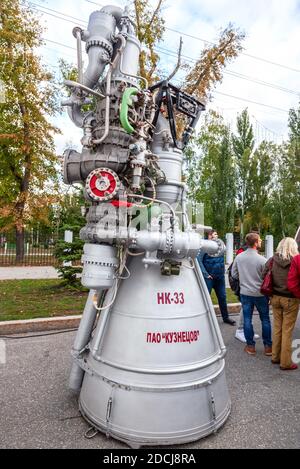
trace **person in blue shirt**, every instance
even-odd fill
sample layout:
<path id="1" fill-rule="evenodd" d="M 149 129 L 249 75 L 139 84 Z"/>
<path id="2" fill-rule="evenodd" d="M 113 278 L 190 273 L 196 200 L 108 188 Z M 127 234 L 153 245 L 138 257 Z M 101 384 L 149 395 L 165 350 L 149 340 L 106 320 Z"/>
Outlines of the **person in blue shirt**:
<path id="1" fill-rule="evenodd" d="M 221 313 L 224 323 L 234 326 L 236 322 L 230 319 L 228 312 L 226 296 L 225 275 L 225 262 L 223 254 L 219 255 L 209 255 L 205 253 L 200 253 L 197 258 L 209 292 L 210 294 L 213 288 L 214 289 L 217 297 Z M 208 234 L 208 240 L 218 240 L 218 233 L 214 230 L 210 230 Z"/>

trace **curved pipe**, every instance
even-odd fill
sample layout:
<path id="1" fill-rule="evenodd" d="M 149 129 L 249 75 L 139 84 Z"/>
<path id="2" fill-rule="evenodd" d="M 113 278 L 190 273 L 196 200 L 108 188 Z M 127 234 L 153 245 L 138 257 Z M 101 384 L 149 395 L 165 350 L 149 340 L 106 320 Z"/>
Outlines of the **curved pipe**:
<path id="1" fill-rule="evenodd" d="M 114 35 L 116 26 L 120 29 L 120 23 L 123 13 L 123 9 L 119 7 L 109 5 L 104 7 L 99 11 L 94 12 L 90 16 L 87 32 L 83 33 L 83 36 L 87 43 L 89 63 L 83 77 L 83 84 L 90 88 L 94 88 L 103 72 L 106 64 L 110 62 L 113 50 L 112 37 Z"/>
<path id="2" fill-rule="evenodd" d="M 89 88 L 93 89 L 96 85 L 105 68 L 110 59 L 105 49 L 99 46 L 91 46 L 88 52 L 89 62 L 88 66 L 83 76 L 83 85 Z"/>
<path id="3" fill-rule="evenodd" d="M 72 104 L 67 107 L 67 111 L 70 118 L 76 126 L 82 128 L 85 117 L 86 114 L 81 111 L 81 105 L 76 104 Z"/>
<path id="4" fill-rule="evenodd" d="M 82 32 L 82 37 L 87 43 L 89 63 L 83 75 L 82 83 L 86 88 L 94 89 L 98 82 L 106 66 L 110 61 L 113 50 L 112 37 L 114 35 L 116 26 L 120 29 L 120 22 L 123 15 L 123 9 L 119 7 L 109 5 L 104 7 L 99 11 L 92 13 L 90 17 L 87 31 Z M 82 105 L 78 103 L 78 96 L 72 95 L 70 100 L 74 102 L 68 109 L 69 116 L 76 126 L 83 127 L 84 119 L 86 115 L 81 109 Z"/>
<path id="5" fill-rule="evenodd" d="M 121 8 L 116 6 L 110 5 L 106 6 L 105 6 L 99 11 L 102 12 L 112 15 L 116 19 L 117 23 L 118 28 L 119 26 L 119 24 L 124 12 L 125 11 Z"/>

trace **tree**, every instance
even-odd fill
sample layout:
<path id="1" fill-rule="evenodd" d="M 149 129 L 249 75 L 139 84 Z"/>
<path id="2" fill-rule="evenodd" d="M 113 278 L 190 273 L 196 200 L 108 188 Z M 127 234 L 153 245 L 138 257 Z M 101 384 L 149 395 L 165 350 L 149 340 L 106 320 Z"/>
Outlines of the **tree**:
<path id="1" fill-rule="evenodd" d="M 274 186 L 268 206 L 269 214 L 274 234 L 278 240 L 283 237 L 288 236 L 294 237 L 297 230 L 300 225 L 300 206 L 299 202 L 300 198 L 300 105 L 299 108 L 290 110 L 288 123 L 289 127 L 289 141 L 278 148 L 275 170 Z"/>
<path id="2" fill-rule="evenodd" d="M 255 143 L 253 133 L 253 128 L 250 121 L 247 109 L 245 109 L 237 118 L 237 135 L 233 135 L 232 139 L 234 152 L 236 161 L 238 185 L 237 194 L 239 214 L 241 239 L 244 239 L 244 228 L 245 214 L 248 207 L 247 203 L 251 198 L 249 191 L 250 163 Z"/>
<path id="3" fill-rule="evenodd" d="M 84 208 L 85 203 L 83 193 L 83 188 L 79 186 L 75 186 L 73 192 L 62 197 L 60 204 L 57 210 L 56 222 L 58 227 L 58 231 L 63 236 L 64 230 L 69 230 L 73 232 L 73 242 L 65 242 L 61 235 L 55 246 L 55 255 L 59 262 L 58 270 L 61 278 L 63 279 L 65 283 L 78 287 L 80 283 L 76 275 L 82 272 L 82 267 L 78 263 L 80 260 L 83 253 L 83 248 L 84 242 L 79 239 L 79 230 L 86 224 L 86 220 L 81 210 L 82 206 Z M 69 264 L 75 261 L 75 265 Z"/>
<path id="4" fill-rule="evenodd" d="M 221 33 L 216 44 L 205 47 L 195 65 L 191 67 L 185 64 L 184 68 L 190 69 L 183 81 L 183 88 L 186 92 L 194 95 L 202 100 L 209 98 L 209 93 L 217 83 L 222 81 L 223 75 L 223 71 L 227 64 L 237 57 L 242 50 L 242 43 L 245 37 L 244 33 L 229 24 Z M 137 35 L 141 43 L 144 47 L 140 55 L 140 75 L 147 79 L 150 84 L 158 80 L 158 66 L 160 58 L 154 47 L 162 40 L 165 29 L 165 21 L 162 15 L 162 8 L 165 0 L 158 0 L 155 7 L 150 7 L 148 0 L 134 0 L 134 13 L 136 21 Z"/>
<path id="5" fill-rule="evenodd" d="M 233 231 L 234 225 L 235 202 L 236 188 L 235 190 L 236 180 L 230 130 L 225 124 L 222 117 L 213 111 L 210 111 L 207 115 L 198 135 L 193 140 L 186 153 L 185 160 L 187 167 L 187 180 L 190 190 L 190 198 L 195 201 L 203 203 L 205 212 L 205 223 L 211 225 L 220 232 L 222 237 L 228 232 Z"/>
<path id="6" fill-rule="evenodd" d="M 255 151 L 252 157 L 249 161 L 249 176 L 247 192 L 248 200 L 246 201 L 247 211 L 246 215 L 247 219 L 248 230 L 255 227 L 261 233 L 265 232 L 269 229 L 270 221 L 268 211 L 268 202 L 270 198 L 275 171 L 275 162 L 278 155 L 278 149 L 276 145 L 269 142 L 263 141 Z"/>
<path id="7" fill-rule="evenodd" d="M 223 77 L 223 71 L 227 65 L 230 62 L 239 55 L 243 48 L 242 43 L 245 37 L 244 33 L 234 28 L 230 23 L 221 33 L 217 43 L 210 46 L 205 47 L 201 53 L 199 59 L 186 76 L 184 80 L 184 88 L 186 92 L 194 95 L 201 100 L 205 100 L 209 99 L 209 94 L 213 89 L 216 84 L 221 82 Z"/>
<path id="8" fill-rule="evenodd" d="M 295 174 L 296 178 L 296 181 L 300 182 L 300 103 L 298 109 L 290 109 L 289 116 L 288 127 L 289 125 L 289 139 L 291 158 L 294 165 Z"/>
<path id="9" fill-rule="evenodd" d="M 151 84 L 158 80 L 157 72 L 157 68 L 159 60 L 159 56 L 154 49 L 156 44 L 162 39 L 165 29 L 165 22 L 161 15 L 162 10 L 163 0 L 158 0 L 155 8 L 152 8 L 147 0 L 134 0 L 134 13 L 136 21 L 137 33 L 138 39 L 145 48 L 141 52 L 139 60 L 140 75 L 147 79 L 148 83 Z"/>
<path id="10" fill-rule="evenodd" d="M 42 44 L 41 34 L 42 30 L 37 19 L 30 9 L 22 2 L 18 0 L 2 0 L 0 8 L 0 19 L 1 23 L 0 32 L 0 79 L 5 89 L 5 102 L 0 105 L 0 164 L 1 185 L 0 194 L 0 216 L 7 229 L 13 227 L 16 233 L 17 261 L 21 261 L 24 255 L 24 231 L 26 222 L 34 215 L 38 217 L 41 212 L 40 207 L 50 205 L 55 197 L 55 187 L 48 180 L 54 181 L 57 169 L 56 165 L 58 161 L 55 154 L 53 136 L 59 130 L 48 121 L 49 117 L 53 117 L 58 110 L 57 91 L 52 75 L 40 64 L 40 59 L 35 50 Z"/>

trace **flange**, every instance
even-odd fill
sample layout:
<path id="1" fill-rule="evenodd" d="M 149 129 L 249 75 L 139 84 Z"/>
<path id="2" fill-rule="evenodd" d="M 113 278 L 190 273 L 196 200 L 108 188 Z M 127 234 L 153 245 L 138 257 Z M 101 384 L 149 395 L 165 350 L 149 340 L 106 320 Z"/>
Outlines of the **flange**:
<path id="1" fill-rule="evenodd" d="M 106 168 L 99 168 L 92 171 L 89 175 L 86 181 L 86 191 L 90 198 L 96 201 L 101 202 L 105 202 L 114 198 L 118 191 L 120 186 L 120 181 L 118 176 L 113 170 Z"/>

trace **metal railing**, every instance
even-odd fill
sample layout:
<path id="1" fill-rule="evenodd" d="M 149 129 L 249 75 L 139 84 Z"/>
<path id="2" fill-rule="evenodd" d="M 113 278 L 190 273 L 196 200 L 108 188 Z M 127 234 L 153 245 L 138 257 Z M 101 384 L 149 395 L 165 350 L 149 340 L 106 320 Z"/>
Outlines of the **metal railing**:
<path id="1" fill-rule="evenodd" d="M 5 233 L 7 232 L 0 233 L 0 266 L 12 266 L 16 265 L 27 266 L 57 266 L 58 262 L 54 255 L 54 249 L 56 241 L 61 237 L 56 233 L 46 233 L 29 231 L 31 232 L 25 232 L 24 247 L 24 254 L 21 258 L 17 259 L 16 241 L 16 237 L 15 233 Z"/>

